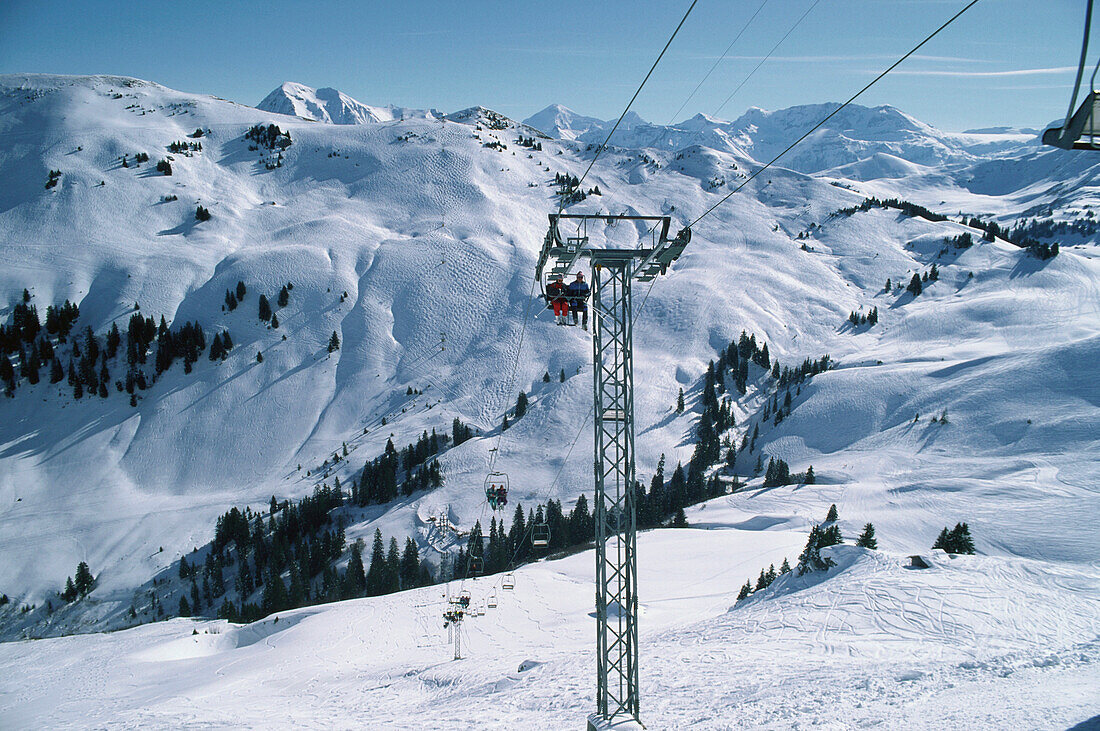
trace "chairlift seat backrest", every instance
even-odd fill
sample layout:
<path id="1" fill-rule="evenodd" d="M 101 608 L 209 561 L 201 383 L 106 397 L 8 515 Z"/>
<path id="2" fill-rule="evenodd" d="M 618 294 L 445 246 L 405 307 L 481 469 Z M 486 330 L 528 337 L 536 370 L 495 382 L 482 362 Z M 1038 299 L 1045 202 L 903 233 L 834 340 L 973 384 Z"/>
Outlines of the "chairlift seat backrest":
<path id="1" fill-rule="evenodd" d="M 1100 123 L 1100 95 L 1095 91 L 1090 91 L 1082 104 L 1066 126 L 1050 128 L 1044 131 L 1042 139 L 1044 145 L 1054 146 L 1064 149 L 1100 150 Z"/>

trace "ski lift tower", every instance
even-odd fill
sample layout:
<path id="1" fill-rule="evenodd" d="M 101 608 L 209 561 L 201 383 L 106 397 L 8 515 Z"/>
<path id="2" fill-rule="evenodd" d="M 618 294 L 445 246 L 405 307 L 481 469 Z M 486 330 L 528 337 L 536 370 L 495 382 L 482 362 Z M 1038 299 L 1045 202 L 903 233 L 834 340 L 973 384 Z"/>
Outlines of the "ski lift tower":
<path id="1" fill-rule="evenodd" d="M 542 284 L 546 275 L 567 274 L 583 256 L 591 261 L 593 332 L 594 395 L 594 506 L 596 549 L 597 710 L 589 719 L 589 729 L 629 719 L 640 723 L 639 697 L 637 568 L 636 547 L 634 420 L 632 340 L 633 319 L 631 285 L 633 281 L 648 282 L 667 272 L 668 266 L 678 258 L 690 240 L 690 229 L 685 228 L 669 240 L 670 217 L 554 213 L 536 267 L 536 276 Z M 615 249 L 590 247 L 586 229 L 590 220 L 611 225 L 623 220 L 651 224 L 651 248 Z M 563 219 L 577 221 L 578 236 L 563 238 L 558 226 Z"/>

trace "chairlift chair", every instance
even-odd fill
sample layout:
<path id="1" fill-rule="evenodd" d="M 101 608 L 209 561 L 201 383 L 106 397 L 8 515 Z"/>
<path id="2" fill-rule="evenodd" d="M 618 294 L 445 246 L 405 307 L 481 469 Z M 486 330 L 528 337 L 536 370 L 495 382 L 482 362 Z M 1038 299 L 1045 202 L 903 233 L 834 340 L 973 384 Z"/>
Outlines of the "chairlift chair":
<path id="1" fill-rule="evenodd" d="M 507 498 L 509 486 L 509 482 L 507 474 L 502 472 L 492 472 L 486 477 L 485 484 L 485 491 L 486 499 L 490 506 L 494 510 L 502 510 L 507 504 Z"/>
<path id="2" fill-rule="evenodd" d="M 471 574 L 482 574 L 484 567 L 483 557 L 479 556 L 471 556 L 469 560 L 469 569 Z"/>
<path id="3" fill-rule="evenodd" d="M 532 545 L 537 548 L 543 548 L 548 546 L 550 538 L 550 531 L 547 523 L 537 523 L 533 525 L 532 534 Z"/>
<path id="4" fill-rule="evenodd" d="M 1087 0 L 1084 35 L 1075 84 L 1066 118 L 1062 126 L 1046 129 L 1042 136 L 1042 144 L 1068 150 L 1100 150 L 1100 96 L 1095 87 L 1095 78 L 1100 65 L 1099 61 L 1093 72 L 1089 84 L 1090 89 L 1081 106 L 1074 111 L 1077 97 L 1086 63 L 1093 4 L 1093 0 Z"/>
<path id="5" fill-rule="evenodd" d="M 515 579 L 514 574 L 509 572 L 509 573 L 504 574 L 502 581 L 502 589 L 507 590 L 514 590 L 515 586 Z"/>
<path id="6" fill-rule="evenodd" d="M 494 591 L 489 594 L 487 601 L 487 608 L 497 608 L 497 599 L 496 592 Z"/>

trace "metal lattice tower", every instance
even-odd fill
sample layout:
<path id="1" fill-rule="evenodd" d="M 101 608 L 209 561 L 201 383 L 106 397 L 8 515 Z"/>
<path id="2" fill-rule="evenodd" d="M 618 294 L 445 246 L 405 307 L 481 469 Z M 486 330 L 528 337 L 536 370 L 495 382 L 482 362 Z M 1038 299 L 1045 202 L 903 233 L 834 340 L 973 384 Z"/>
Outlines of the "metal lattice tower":
<path id="1" fill-rule="evenodd" d="M 634 420 L 632 340 L 633 319 L 631 281 L 651 281 L 680 256 L 690 239 L 690 230 L 684 229 L 673 239 L 668 239 L 670 217 L 550 214 L 550 227 L 535 271 L 541 281 L 548 264 L 551 274 L 567 273 L 581 257 L 588 257 L 592 265 L 593 358 L 594 372 L 594 463 L 595 477 L 594 508 L 596 543 L 597 708 L 588 725 L 630 718 L 640 722 L 637 572 L 636 542 Z M 560 219 L 579 219 L 583 227 L 592 219 L 612 224 L 621 220 L 653 222 L 653 248 L 615 249 L 592 249 L 584 235 L 563 240 L 557 228 Z"/>

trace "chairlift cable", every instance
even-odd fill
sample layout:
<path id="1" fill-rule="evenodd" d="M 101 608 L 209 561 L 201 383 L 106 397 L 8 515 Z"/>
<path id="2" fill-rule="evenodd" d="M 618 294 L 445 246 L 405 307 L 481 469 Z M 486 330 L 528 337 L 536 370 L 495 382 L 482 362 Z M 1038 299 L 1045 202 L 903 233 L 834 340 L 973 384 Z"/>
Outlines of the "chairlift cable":
<path id="1" fill-rule="evenodd" d="M 690 223 L 687 228 L 692 228 L 708 215 L 736 193 L 740 191 L 761 173 L 773 165 L 788 152 L 822 126 L 830 119 L 850 104 L 899 65 L 921 48 L 978 2 L 980 0 L 971 0 L 966 5 L 900 58 L 883 71 L 870 82 L 854 94 L 846 101 L 826 116 L 762 167 L 755 171 L 743 182 L 723 197 Z"/>
<path id="2" fill-rule="evenodd" d="M 597 148 L 596 153 L 577 183 L 579 188 L 621 123 L 673 41 L 699 0 L 692 0 L 691 4 L 655 61 L 621 114 L 602 144 Z M 565 196 L 561 196 L 559 203 L 558 211 L 559 215 L 565 207 Z"/>
<path id="3" fill-rule="evenodd" d="M 719 65 L 728 55 L 734 46 L 742 36 L 748 27 L 767 4 L 769 0 L 764 0 L 761 4 L 744 25 L 720 57 L 715 62 L 673 115 L 672 115 L 668 124 L 671 126 L 690 100 L 691 100 Z"/>
<path id="4" fill-rule="evenodd" d="M 814 0 L 813 4 L 809 7 L 787 32 L 771 49 L 768 53 L 746 76 L 714 112 L 714 116 L 717 116 L 720 111 L 762 66 L 766 62 L 767 62 L 779 47 L 802 22 L 821 0 Z"/>

